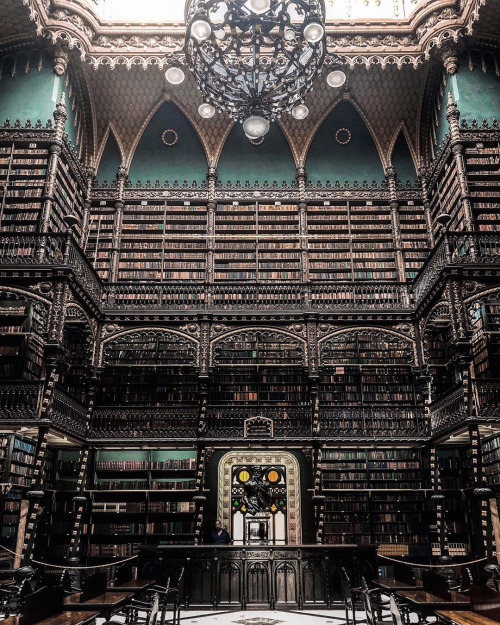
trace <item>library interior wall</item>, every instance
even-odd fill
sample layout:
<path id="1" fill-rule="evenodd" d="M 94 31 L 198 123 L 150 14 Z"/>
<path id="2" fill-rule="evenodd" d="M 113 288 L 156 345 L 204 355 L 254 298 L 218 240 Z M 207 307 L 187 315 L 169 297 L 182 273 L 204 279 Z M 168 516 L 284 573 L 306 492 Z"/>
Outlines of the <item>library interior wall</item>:
<path id="1" fill-rule="evenodd" d="M 137 146 L 130 168 L 129 177 L 133 183 L 159 180 L 161 182 L 167 180 L 171 182 L 175 181 L 191 183 L 195 181 L 199 184 L 205 179 L 208 167 L 206 158 L 201 141 L 186 117 L 173 102 L 164 102 L 152 117 Z M 173 130 L 177 135 L 177 139 L 174 145 L 166 146 L 162 139 L 162 134 L 168 129 Z M 174 133 L 169 133 L 166 138 L 168 142 L 175 141 Z"/>
<path id="2" fill-rule="evenodd" d="M 122 159 L 118 144 L 115 137 L 114 133 L 110 131 L 101 157 L 96 175 L 98 181 L 100 182 L 107 181 L 109 185 L 115 178 Z"/>
<path id="3" fill-rule="evenodd" d="M 391 159 L 392 165 L 394 166 L 398 179 L 404 184 L 408 179 L 413 183 L 417 174 L 410 150 L 405 136 L 403 131 L 401 130 L 394 146 Z"/>
<path id="4" fill-rule="evenodd" d="M 443 90 L 443 95 L 439 112 L 436 133 L 438 146 L 440 145 L 449 129 L 446 118 L 446 107 L 448 95 L 450 90 L 460 112 L 460 121 L 465 120 L 470 124 L 474 118 L 480 125 L 485 118 L 490 125 L 494 119 L 500 119 L 500 79 L 497 75 L 493 57 L 485 55 L 483 59 L 479 53 L 471 53 L 471 55 L 465 54 L 459 58 L 459 67 L 457 73 L 449 77 Z M 472 70 L 468 63 L 472 61 Z"/>
<path id="5" fill-rule="evenodd" d="M 280 185 L 285 180 L 288 185 L 295 179 L 296 168 L 289 144 L 283 132 L 278 123 L 273 123 L 263 142 L 259 145 L 252 145 L 245 135 L 241 124 L 235 123 L 227 138 L 218 163 L 218 171 L 219 177 L 224 184 L 228 181 L 234 184 L 238 181 L 243 183 L 248 180 L 252 185 L 256 180 L 262 183 L 267 180 L 271 184 L 275 179 Z"/>
<path id="6" fill-rule="evenodd" d="M 342 101 L 333 110 L 318 129 L 310 147 L 306 162 L 306 169 L 309 177 L 313 184 L 339 181 L 342 186 L 345 181 L 352 183 L 355 179 L 359 182 L 366 180 L 370 183 L 374 180 L 379 184 L 384 178 L 383 166 L 373 138 L 362 118 L 350 102 Z M 350 132 L 350 139 L 345 145 L 338 141 L 345 141 L 348 136 L 347 132 L 337 132 L 345 128 Z"/>
<path id="7" fill-rule="evenodd" d="M 64 90 L 66 97 L 68 119 L 65 126 L 66 131 L 72 144 L 77 145 L 77 131 L 76 116 L 77 106 L 74 93 L 70 94 L 65 78 L 55 75 L 53 68 L 53 61 L 48 55 L 43 54 L 40 62 L 40 52 L 35 50 L 14 55 L 8 55 L 1 60 L 2 66 L 0 89 L 0 121 L 1 125 L 8 118 L 13 125 L 17 118 L 24 124 L 28 118 L 34 124 L 39 118 L 44 126 L 50 118 L 53 123 L 53 112 Z"/>

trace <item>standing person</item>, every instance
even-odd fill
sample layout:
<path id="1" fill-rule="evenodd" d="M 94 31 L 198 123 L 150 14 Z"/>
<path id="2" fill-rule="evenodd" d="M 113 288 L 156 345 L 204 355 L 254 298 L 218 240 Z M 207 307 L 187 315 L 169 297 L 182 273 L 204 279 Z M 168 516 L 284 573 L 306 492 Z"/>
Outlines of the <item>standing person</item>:
<path id="1" fill-rule="evenodd" d="M 231 544 L 231 539 L 229 533 L 226 529 L 222 527 L 222 524 L 220 520 L 216 520 L 215 529 L 211 535 L 211 544 Z"/>

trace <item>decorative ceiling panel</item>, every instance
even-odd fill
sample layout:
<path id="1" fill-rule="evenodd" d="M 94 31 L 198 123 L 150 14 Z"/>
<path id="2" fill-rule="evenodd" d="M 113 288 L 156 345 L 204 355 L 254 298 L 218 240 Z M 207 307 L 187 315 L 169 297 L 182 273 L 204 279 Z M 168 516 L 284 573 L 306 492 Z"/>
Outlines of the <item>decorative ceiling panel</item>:
<path id="1" fill-rule="evenodd" d="M 2 0 L 1 4 L 0 27 L 0 47 L 4 48 L 13 42 L 20 43 L 33 40 L 36 35 L 36 28 L 34 22 L 30 20 L 30 10 L 21 1 L 15 2 L 7 0 Z"/>

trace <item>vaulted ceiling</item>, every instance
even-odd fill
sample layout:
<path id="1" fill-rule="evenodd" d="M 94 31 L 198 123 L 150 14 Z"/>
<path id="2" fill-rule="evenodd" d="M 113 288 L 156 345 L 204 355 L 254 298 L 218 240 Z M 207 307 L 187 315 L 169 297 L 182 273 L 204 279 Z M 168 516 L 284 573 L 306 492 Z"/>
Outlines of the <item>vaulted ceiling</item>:
<path id="1" fill-rule="evenodd" d="M 216 163 L 233 122 L 218 112 L 211 120 L 202 119 L 196 111 L 202 99 L 192 77 L 179 86 L 167 85 L 164 77 L 165 53 L 182 48 L 183 27 L 171 24 L 142 25 L 101 22 L 90 9 L 89 0 L 3 0 L 0 15 L 0 48 L 9 49 L 35 43 L 39 46 L 48 46 L 69 59 L 71 68 L 89 109 L 93 139 L 86 156 L 98 162 L 109 131 L 114 133 L 126 163 L 130 163 L 135 148 L 150 118 L 165 99 L 171 99 L 183 110 L 202 140 L 209 162 Z M 299 122 L 288 115 L 279 120 L 297 163 L 303 161 L 315 133 L 329 112 L 342 99 L 350 100 L 364 119 L 374 138 L 384 165 L 388 164 L 393 145 L 402 127 L 414 155 L 419 153 L 420 125 L 427 79 L 446 58 L 457 54 L 466 42 L 480 40 L 493 47 L 500 43 L 500 8 L 498 0 L 427 0 L 420 3 L 409 19 L 358 22 L 340 21 L 330 24 L 327 30 L 328 53 L 341 55 L 348 80 L 342 90 L 330 89 L 322 77 L 306 102 L 311 112 L 307 119 Z"/>

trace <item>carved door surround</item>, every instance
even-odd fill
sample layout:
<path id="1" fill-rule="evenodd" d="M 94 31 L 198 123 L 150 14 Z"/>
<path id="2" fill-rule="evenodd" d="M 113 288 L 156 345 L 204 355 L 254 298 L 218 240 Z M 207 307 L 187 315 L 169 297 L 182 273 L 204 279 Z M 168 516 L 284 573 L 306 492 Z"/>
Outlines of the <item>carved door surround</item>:
<path id="1" fill-rule="evenodd" d="M 223 525 L 231 527 L 231 483 L 233 466 L 245 464 L 254 465 L 267 465 L 272 464 L 285 466 L 287 473 L 286 489 L 287 495 L 287 537 L 289 545 L 300 545 L 302 541 L 301 522 L 300 470 L 296 457 L 289 452 L 276 450 L 244 450 L 228 452 L 221 458 L 218 469 L 218 495 L 217 518 L 222 520 Z"/>

